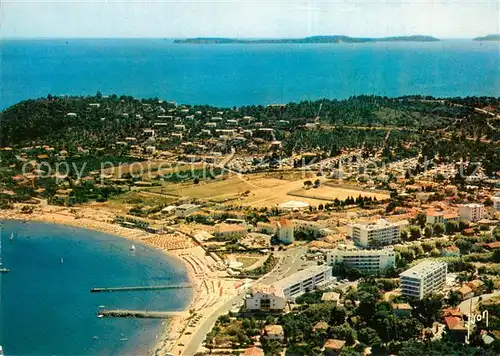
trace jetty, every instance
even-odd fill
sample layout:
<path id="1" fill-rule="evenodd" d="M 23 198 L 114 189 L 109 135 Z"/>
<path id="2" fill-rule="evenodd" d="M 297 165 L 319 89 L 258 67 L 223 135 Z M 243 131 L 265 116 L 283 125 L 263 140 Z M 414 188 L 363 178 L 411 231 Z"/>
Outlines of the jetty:
<path id="1" fill-rule="evenodd" d="M 113 310 L 98 310 L 98 316 L 107 317 L 135 318 L 139 318 L 160 319 L 170 318 L 178 316 L 185 316 L 187 312 L 177 311 L 179 312 L 173 311 L 160 311 L 138 310 L 132 310 L 117 309 Z"/>
<path id="2" fill-rule="evenodd" d="M 145 286 L 141 286 L 119 287 L 111 287 L 91 288 L 90 291 L 91 293 L 102 292 L 118 292 L 137 291 L 156 290 L 179 289 L 183 289 L 192 288 L 192 286 L 188 284 L 181 284 L 177 285 L 167 285 Z"/>

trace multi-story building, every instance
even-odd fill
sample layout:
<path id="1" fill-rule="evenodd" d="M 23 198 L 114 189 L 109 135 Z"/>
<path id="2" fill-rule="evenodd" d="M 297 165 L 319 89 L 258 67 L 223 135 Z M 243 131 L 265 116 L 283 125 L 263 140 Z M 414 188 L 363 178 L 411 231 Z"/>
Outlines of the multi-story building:
<path id="1" fill-rule="evenodd" d="M 494 211 L 500 211 L 500 195 L 497 195 L 492 197 L 493 207 Z"/>
<path id="2" fill-rule="evenodd" d="M 199 205 L 189 204 L 184 204 L 177 206 L 177 207 L 175 211 L 175 215 L 179 217 L 185 217 L 191 214 L 200 210 L 200 206 Z"/>
<path id="3" fill-rule="evenodd" d="M 460 218 L 462 218 L 469 221 L 478 221 L 482 219 L 484 214 L 484 205 L 482 204 L 473 203 L 471 204 L 467 204 L 459 206 L 459 210 Z"/>
<path id="4" fill-rule="evenodd" d="M 283 311 L 286 305 L 286 300 L 283 296 L 278 294 L 275 287 L 271 286 L 265 286 L 261 284 L 256 284 L 252 286 L 251 293 L 247 294 L 245 300 L 245 306 L 247 310 L 272 311 Z"/>
<path id="5" fill-rule="evenodd" d="M 286 244 L 290 244 L 294 242 L 294 226 L 292 222 L 292 221 L 285 219 L 281 219 L 277 224 L 278 228 L 277 229 L 277 235 L 280 241 Z"/>
<path id="6" fill-rule="evenodd" d="M 429 294 L 441 291 L 445 285 L 447 273 L 447 265 L 445 262 L 431 261 L 424 261 L 400 274 L 400 282 L 401 292 L 403 295 L 420 299 Z"/>
<path id="7" fill-rule="evenodd" d="M 425 212 L 426 218 L 426 223 L 429 224 L 436 224 L 441 223 L 446 224 L 449 222 L 454 221 L 458 222 L 459 217 L 458 214 L 450 212 L 441 211 L 437 211 L 430 209 Z"/>
<path id="8" fill-rule="evenodd" d="M 337 249 L 326 253 L 326 261 L 328 265 L 344 264 L 345 266 L 359 270 L 364 273 L 369 274 L 379 274 L 395 266 L 395 251 L 391 248 L 367 250 L 363 250 L 352 247 L 350 248 L 344 245 L 339 245 Z"/>
<path id="9" fill-rule="evenodd" d="M 380 219 L 375 222 L 366 224 L 360 223 L 352 224 L 348 225 L 347 235 L 352 238 L 356 245 L 364 247 L 372 247 L 388 245 L 398 241 L 400 238 L 402 227 L 409 223 L 405 220 L 395 223 L 391 223 L 383 219 Z"/>
<path id="10" fill-rule="evenodd" d="M 274 283 L 273 286 L 278 294 L 287 299 L 293 299 L 306 292 L 311 291 L 320 286 L 329 282 L 332 278 L 332 267 L 323 265 L 315 265 L 303 270 L 302 270 Z"/>

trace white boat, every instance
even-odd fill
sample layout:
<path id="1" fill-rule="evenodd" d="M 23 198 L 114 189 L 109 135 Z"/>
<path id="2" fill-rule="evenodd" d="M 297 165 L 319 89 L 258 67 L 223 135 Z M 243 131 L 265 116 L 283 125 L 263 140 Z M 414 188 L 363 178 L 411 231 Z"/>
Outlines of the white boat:
<path id="1" fill-rule="evenodd" d="M 135 245 L 131 245 L 130 249 L 131 251 L 135 251 L 136 249 Z"/>
<path id="2" fill-rule="evenodd" d="M 99 318 L 103 318 L 103 314 L 98 314 L 97 317 Z"/>
<path id="3" fill-rule="evenodd" d="M 8 273 L 10 269 L 3 267 L 2 258 L 2 250 L 1 237 L 0 239 L 0 273 Z M 0 356 L 2 355 L 1 353 Z"/>
<path id="4" fill-rule="evenodd" d="M 14 232 L 12 232 L 10 238 L 10 240 L 13 240 L 14 238 Z"/>
<path id="5" fill-rule="evenodd" d="M 128 341 L 128 338 L 120 338 L 120 341 Z"/>
<path id="6" fill-rule="evenodd" d="M 3 356 L 4 354 L 2 346 L 0 344 L 0 356 Z"/>
<path id="7" fill-rule="evenodd" d="M 60 263 L 61 264 L 65 263 L 64 262 L 63 256 L 62 258 L 61 256 Z"/>

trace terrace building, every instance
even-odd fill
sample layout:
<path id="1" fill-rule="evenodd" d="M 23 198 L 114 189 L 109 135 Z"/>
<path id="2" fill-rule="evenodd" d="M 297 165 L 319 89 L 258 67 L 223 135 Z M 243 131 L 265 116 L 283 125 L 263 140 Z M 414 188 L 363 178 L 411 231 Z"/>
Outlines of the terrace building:
<path id="1" fill-rule="evenodd" d="M 277 282 L 273 283 L 273 286 L 280 295 L 287 299 L 293 300 L 297 297 L 306 292 L 311 291 L 320 286 L 330 281 L 332 277 L 332 267 L 323 265 L 316 265 L 295 273 Z"/>
<path id="2" fill-rule="evenodd" d="M 245 309 L 252 311 L 284 311 L 286 304 L 286 300 L 283 296 L 279 294 L 273 286 L 265 286 L 261 284 L 255 284 L 252 288 L 251 293 L 247 294 L 245 300 Z"/>
<path id="3" fill-rule="evenodd" d="M 391 248 L 368 250 L 363 250 L 355 248 L 348 248 L 344 245 L 339 245 L 338 249 L 326 252 L 326 261 L 328 265 L 332 265 L 343 264 L 350 268 L 357 269 L 367 274 L 379 274 L 395 266 L 395 251 Z"/>
<path id="4" fill-rule="evenodd" d="M 458 222 L 459 217 L 457 214 L 453 213 L 449 213 L 442 211 L 428 210 L 425 212 L 426 218 L 426 223 L 429 224 L 436 224 L 441 223 L 446 224 L 452 221 L 454 221 Z"/>
<path id="5" fill-rule="evenodd" d="M 483 219 L 484 213 L 484 206 L 485 205 L 481 204 L 471 203 L 473 204 L 469 204 L 461 205 L 459 208 L 460 218 L 462 218 L 469 221 L 477 221 Z"/>
<path id="6" fill-rule="evenodd" d="M 431 261 L 424 261 L 400 274 L 400 280 L 401 292 L 403 295 L 420 299 L 429 294 L 441 291 L 445 284 L 447 273 L 447 265 L 445 262 Z"/>
<path id="7" fill-rule="evenodd" d="M 409 223 L 405 220 L 395 223 L 391 223 L 383 219 L 380 219 L 375 222 L 366 224 L 359 223 L 348 225 L 347 235 L 352 238 L 356 245 L 363 247 L 371 247 L 388 245 L 392 244 L 400 239 L 402 226 L 403 226 Z"/>
<path id="8" fill-rule="evenodd" d="M 494 211 L 500 211 L 500 195 L 497 195 L 492 197 L 493 207 Z"/>

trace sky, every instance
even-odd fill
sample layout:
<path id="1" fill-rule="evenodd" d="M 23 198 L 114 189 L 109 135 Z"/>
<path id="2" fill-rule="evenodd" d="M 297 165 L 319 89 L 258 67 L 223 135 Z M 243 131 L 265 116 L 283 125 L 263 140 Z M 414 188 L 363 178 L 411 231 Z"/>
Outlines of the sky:
<path id="1" fill-rule="evenodd" d="M 316 35 L 342 35 L 380 37 L 384 36 L 422 34 L 445 38 L 467 38 L 500 32 L 500 0 L 373 0 L 369 1 L 349 0 L 297 1 L 287 0 L 234 0 L 216 1 L 156 0 L 150 1 L 118 0 L 0 0 L 0 38 L 50 37 L 77 38 L 147 37 L 179 38 L 203 36 L 209 37 L 268 38 L 301 37 Z"/>

